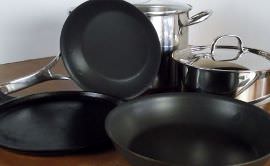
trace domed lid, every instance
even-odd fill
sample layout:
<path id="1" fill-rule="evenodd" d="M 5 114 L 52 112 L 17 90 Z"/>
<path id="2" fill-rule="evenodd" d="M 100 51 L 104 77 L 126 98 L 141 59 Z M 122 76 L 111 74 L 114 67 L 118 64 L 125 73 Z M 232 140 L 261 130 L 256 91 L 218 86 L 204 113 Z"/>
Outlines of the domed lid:
<path id="1" fill-rule="evenodd" d="M 261 71 L 270 70 L 270 53 L 264 51 L 251 48 L 243 47 L 243 43 L 241 39 L 237 36 L 233 35 L 223 35 L 225 36 L 218 37 L 211 46 L 192 46 L 186 49 L 182 50 L 177 50 L 172 54 L 173 59 L 181 63 L 192 66 L 198 68 L 211 70 L 242 71 Z M 227 45 L 217 45 L 217 42 L 224 37 L 232 37 L 236 38 L 238 42 L 238 46 L 232 45 L 233 44 Z"/>

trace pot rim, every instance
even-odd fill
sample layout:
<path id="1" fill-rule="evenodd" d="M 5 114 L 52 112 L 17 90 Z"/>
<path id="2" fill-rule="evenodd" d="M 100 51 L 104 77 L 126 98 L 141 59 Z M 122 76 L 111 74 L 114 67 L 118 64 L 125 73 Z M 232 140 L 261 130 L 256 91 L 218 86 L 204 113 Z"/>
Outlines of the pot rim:
<path id="1" fill-rule="evenodd" d="M 177 5 L 172 5 L 154 4 L 136 4 L 135 6 L 141 10 L 142 10 L 145 15 L 152 16 L 163 16 L 179 14 L 186 13 L 192 10 L 192 6 L 189 4 L 184 4 L 186 9 L 184 10 L 183 11 L 183 6 Z M 154 8 L 161 10 L 159 11 L 152 11 L 148 9 L 156 9 Z M 144 9 L 146 10 L 143 10 Z"/>

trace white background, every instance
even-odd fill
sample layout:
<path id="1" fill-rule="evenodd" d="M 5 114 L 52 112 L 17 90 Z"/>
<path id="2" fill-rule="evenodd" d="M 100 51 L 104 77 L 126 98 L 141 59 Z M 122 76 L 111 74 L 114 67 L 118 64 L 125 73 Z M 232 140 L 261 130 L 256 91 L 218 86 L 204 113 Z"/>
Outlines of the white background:
<path id="1" fill-rule="evenodd" d="M 0 64 L 37 58 L 56 55 L 59 51 L 59 39 L 62 26 L 68 14 L 68 10 L 76 6 L 85 1 L 85 0 L 23 0 L 0 0 Z M 210 19 L 203 23 L 190 27 L 190 44 L 199 45 L 210 44 L 215 37 L 222 34 L 234 34 L 239 35 L 244 41 L 244 45 L 270 51 L 270 0 L 260 0 L 256 1 L 252 0 L 183 0 L 183 2 L 190 3 L 193 7 L 191 15 L 206 9 L 211 9 L 215 12 Z"/>
<path id="2" fill-rule="evenodd" d="M 49 56 L 53 56 L 59 53 L 59 43 L 60 33 L 64 22 L 68 14 L 69 8 L 76 6 L 85 1 L 86 0 L 0 0 L 0 63 L 7 63 L 16 61 L 20 61 L 28 59 L 32 59 Z"/>

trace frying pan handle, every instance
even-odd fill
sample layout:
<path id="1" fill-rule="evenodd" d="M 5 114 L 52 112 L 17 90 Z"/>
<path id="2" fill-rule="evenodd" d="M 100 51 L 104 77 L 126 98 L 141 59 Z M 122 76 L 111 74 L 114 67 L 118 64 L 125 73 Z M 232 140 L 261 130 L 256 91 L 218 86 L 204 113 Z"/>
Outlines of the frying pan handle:
<path id="1" fill-rule="evenodd" d="M 16 98 L 11 96 L 6 95 L 1 92 L 0 93 L 0 104 L 2 104 L 11 100 L 12 99 Z"/>
<path id="2" fill-rule="evenodd" d="M 201 12 L 197 14 L 196 14 L 190 18 L 187 25 L 185 26 L 190 26 L 196 24 L 197 24 L 206 20 L 213 14 L 213 11 L 211 10 L 206 10 Z"/>
<path id="3" fill-rule="evenodd" d="M 49 64 L 38 71 L 34 73 L 24 77 L 8 82 L 4 83 L 0 85 L 0 92 L 5 95 L 16 92 L 20 90 L 24 89 L 36 84 L 47 81 L 52 80 L 70 80 L 70 78 L 62 75 L 56 74 L 54 74 L 51 70 L 52 67 L 56 65 L 59 60 L 61 55 L 60 55 L 56 57 L 49 63 Z"/>
<path id="4" fill-rule="evenodd" d="M 263 96 L 248 103 L 255 105 L 256 106 L 261 106 L 266 104 L 270 102 L 270 94 Z"/>

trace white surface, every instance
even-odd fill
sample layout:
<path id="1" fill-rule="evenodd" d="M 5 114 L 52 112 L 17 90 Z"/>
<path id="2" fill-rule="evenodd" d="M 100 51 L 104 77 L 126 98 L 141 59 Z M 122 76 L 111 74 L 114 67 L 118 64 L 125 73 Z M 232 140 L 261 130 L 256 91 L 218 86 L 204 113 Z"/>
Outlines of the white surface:
<path id="1" fill-rule="evenodd" d="M 203 23 L 190 27 L 190 43 L 197 45 L 205 44 L 209 44 L 218 36 L 224 34 L 234 34 L 240 36 L 243 41 L 245 46 L 247 46 L 265 50 L 270 52 L 270 0 L 260 0 L 256 1 L 252 0 L 184 0 L 184 2 L 190 3 L 193 7 L 192 14 L 207 9 L 211 9 L 215 12 L 210 19 Z"/>
<path id="2" fill-rule="evenodd" d="M 62 26 L 67 16 L 68 10 L 87 0 L 48 0 L 25 0 L 27 1 L 15 0 L 11 1 L 5 0 L 0 0 L 0 63 L 5 63 L 56 55 L 59 51 L 59 39 Z M 249 0 L 181 0 L 184 2 L 190 3 L 193 7 L 191 14 L 195 14 L 195 13 L 205 9 L 212 9 L 214 12 L 213 16 L 206 22 L 190 27 L 190 44 L 201 45 L 211 43 L 216 36 L 223 34 L 234 34 L 239 35 L 244 41 L 244 45 L 257 48 L 259 48 L 270 52 L 270 1 L 266 0 L 258 0 L 260 1 Z M 135 2 L 137 0 L 129 0 Z"/>
<path id="3" fill-rule="evenodd" d="M 70 8 L 79 5 L 86 0 L 55 0 L 57 1 L 49 0 L 11 0 L 13 1 L 5 0 L 0 0 L 1 5 L 0 6 L 0 63 L 2 64 L 16 61 L 20 61 L 28 59 L 32 59 L 49 56 L 53 56 L 59 53 L 59 41 L 61 29 L 63 24 L 65 20 L 68 15 L 68 11 Z"/>

